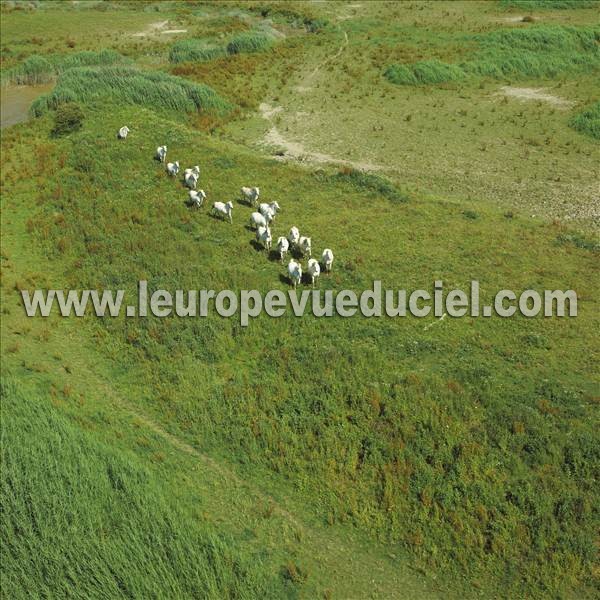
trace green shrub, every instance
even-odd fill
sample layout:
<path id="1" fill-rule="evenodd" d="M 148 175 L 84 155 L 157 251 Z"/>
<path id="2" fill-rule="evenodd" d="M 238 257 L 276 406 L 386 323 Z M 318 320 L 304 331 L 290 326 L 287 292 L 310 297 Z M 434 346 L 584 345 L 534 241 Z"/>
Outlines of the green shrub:
<path id="1" fill-rule="evenodd" d="M 229 54 L 248 53 L 262 51 L 268 49 L 272 43 L 272 38 L 266 34 L 254 32 L 246 32 L 238 35 L 231 39 L 227 46 L 227 51 Z"/>
<path id="2" fill-rule="evenodd" d="M 351 169 L 345 168 L 340 171 L 334 176 L 335 180 L 348 183 L 358 188 L 364 189 L 382 196 L 390 200 L 397 202 L 405 202 L 409 200 L 408 195 L 403 192 L 395 186 L 388 180 L 376 175 L 367 173 L 356 169 Z"/>
<path id="3" fill-rule="evenodd" d="M 592 137 L 596 139 L 600 139 L 600 100 L 582 112 L 577 114 L 570 119 L 569 125 L 576 130 Z"/>
<path id="4" fill-rule="evenodd" d="M 54 117 L 54 126 L 52 130 L 52 135 L 56 136 L 60 136 L 68 134 L 78 130 L 82 127 L 84 116 L 84 114 L 81 108 L 77 103 L 69 102 L 59 106 L 56 111 Z"/>

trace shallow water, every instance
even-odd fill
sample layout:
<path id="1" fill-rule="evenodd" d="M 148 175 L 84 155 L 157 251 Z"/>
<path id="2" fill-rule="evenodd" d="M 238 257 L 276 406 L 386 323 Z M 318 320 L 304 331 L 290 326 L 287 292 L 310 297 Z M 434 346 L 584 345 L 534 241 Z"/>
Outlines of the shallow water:
<path id="1" fill-rule="evenodd" d="M 38 96 L 51 90 L 55 84 L 52 83 L 32 86 L 24 85 L 17 86 L 9 85 L 0 89 L 0 106 L 1 120 L 0 127 L 4 128 L 27 120 L 29 116 L 28 111 L 31 104 Z"/>

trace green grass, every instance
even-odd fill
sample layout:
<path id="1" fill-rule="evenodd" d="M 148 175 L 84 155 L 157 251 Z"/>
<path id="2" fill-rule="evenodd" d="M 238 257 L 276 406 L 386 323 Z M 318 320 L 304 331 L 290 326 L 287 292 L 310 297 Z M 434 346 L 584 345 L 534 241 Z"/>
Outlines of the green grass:
<path id="1" fill-rule="evenodd" d="M 585 110 L 573 116 L 569 122 L 569 125 L 576 130 L 589 136 L 596 139 L 600 139 L 600 102 L 597 102 Z"/>
<path id="2" fill-rule="evenodd" d="M 284 597 L 284 581 L 270 578 L 255 557 L 241 557 L 228 541 L 218 536 L 193 515 L 193 507 L 174 502 L 163 482 L 136 457 L 119 453 L 64 417 L 51 403 L 51 398 L 26 391 L 4 372 L 1 388 L 2 412 L 2 467 L 1 474 L 3 594 L 14 599 L 39 596 L 68 597 L 75 592 L 80 596 L 171 597 L 235 598 Z"/>
<path id="3" fill-rule="evenodd" d="M 263 33 L 257 32 L 245 32 L 233 37 L 227 44 L 227 52 L 230 54 L 251 53 L 265 50 L 272 46 L 273 41 L 271 37 Z"/>
<path id="4" fill-rule="evenodd" d="M 600 38 L 600 29 L 591 27 L 581 28 L 554 26 L 542 26 L 529 29 L 500 30 L 472 37 L 480 46 L 471 59 L 458 64 L 447 64 L 437 60 L 429 60 L 406 64 L 392 64 L 383 73 L 389 81 L 398 85 L 434 85 L 459 80 L 468 77 L 489 77 L 499 79 L 508 77 L 531 78 L 553 77 L 565 73 L 573 74 L 584 71 L 596 71 L 600 69 L 600 49 L 598 45 Z"/>
<path id="5" fill-rule="evenodd" d="M 206 85 L 192 83 L 184 79 L 161 72 L 142 71 L 131 67 L 84 67 L 69 69 L 59 76 L 55 89 L 49 94 L 41 96 L 31 105 L 31 113 L 35 116 L 39 116 L 65 102 L 87 102 L 99 100 L 131 104 L 179 112 L 207 112 L 224 113 L 230 109 L 231 105 L 220 97 L 216 92 Z"/>

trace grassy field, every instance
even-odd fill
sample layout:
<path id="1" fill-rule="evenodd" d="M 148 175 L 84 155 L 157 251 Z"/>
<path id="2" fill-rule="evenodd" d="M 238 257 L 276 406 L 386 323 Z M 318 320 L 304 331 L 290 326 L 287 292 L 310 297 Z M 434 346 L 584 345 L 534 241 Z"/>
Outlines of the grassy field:
<path id="1" fill-rule="evenodd" d="M 595 134 L 596 66 L 512 80 L 476 76 L 429 86 L 397 86 L 384 76 L 387 65 L 433 61 L 458 66 L 481 52 L 480 41 L 503 37 L 532 40 L 530 27 L 587 36 L 598 28 L 596 7 L 532 8 L 534 23 L 508 22 L 523 3 L 253 3 L 149 3 L 135 12 L 124 2 L 63 11 L 51 7 L 3 12 L 3 44 L 10 46 L 5 68 L 16 69 L 31 55 L 43 56 L 51 65 L 73 61 L 59 72 L 57 88 L 84 113 L 80 129 L 56 136 L 56 105 L 48 102 L 37 118 L 2 132 L 2 421 L 3 583 L 13 597 L 72 594 L 138 596 L 154 591 L 162 597 L 436 598 L 593 598 L 598 592 L 596 483 L 599 475 L 598 412 L 598 143 Z M 318 249 L 331 246 L 337 256 L 333 274 L 320 280 L 321 289 L 368 289 L 376 278 L 389 288 L 421 289 L 441 278 L 449 289 L 479 280 L 485 301 L 500 289 L 575 289 L 579 299 L 578 318 L 359 319 L 261 316 L 243 329 L 235 318 L 25 318 L 19 291 L 33 288 L 122 289 L 133 299 L 138 279 L 147 279 L 152 289 L 286 289 L 285 268 L 252 245 L 247 206 L 235 201 L 232 226 L 208 216 L 207 206 L 235 198 L 241 185 L 259 185 L 266 200 L 278 199 L 283 209 L 273 233 L 280 236 L 296 223 Z M 208 201 L 200 212 L 188 210 L 184 185 L 167 177 L 152 155 L 162 142 L 183 166 L 199 164 Z M 128 59 L 128 66 L 76 66 L 75 53 L 109 48 Z M 57 30 L 70 40 L 79 25 L 97 22 L 97 38 L 76 38 L 74 47 L 55 48 Z M 226 51 L 238 39 L 269 38 L 269 46 L 257 52 Z M 187 33 L 129 37 L 159 20 Z M 501 91 L 516 85 L 543 91 L 555 100 L 524 99 Z M 182 103 L 160 103 L 161 86 L 182 88 Z M 210 90 L 214 104 L 189 103 L 196 89 Z M 117 141 L 115 133 L 125 122 L 132 129 L 127 141 Z M 275 153 L 291 141 L 306 152 Z M 375 167 L 369 175 L 352 168 L 365 163 Z M 207 48 L 225 48 L 212 57 L 197 53 Z"/>

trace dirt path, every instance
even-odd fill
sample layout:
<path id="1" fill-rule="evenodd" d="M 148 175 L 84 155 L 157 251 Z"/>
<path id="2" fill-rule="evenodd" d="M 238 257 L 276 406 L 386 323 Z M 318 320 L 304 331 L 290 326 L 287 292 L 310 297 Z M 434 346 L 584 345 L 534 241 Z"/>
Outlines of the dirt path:
<path id="1" fill-rule="evenodd" d="M 307 149 L 301 141 L 287 139 L 274 124 L 274 117 L 284 112 L 284 108 L 280 106 L 272 106 L 266 103 L 261 103 L 259 107 L 261 116 L 272 125 L 263 138 L 264 144 L 281 148 L 285 153 L 274 157 L 278 159 L 317 164 L 335 164 L 366 171 L 378 171 L 384 169 L 384 166 L 364 161 L 355 161 L 337 157 L 328 154 Z M 319 71 L 327 64 L 337 59 L 343 53 L 349 42 L 347 31 L 343 31 L 343 40 L 336 52 L 328 56 L 314 68 L 295 90 L 305 93 L 312 89 L 310 84 Z"/>
<path id="2" fill-rule="evenodd" d="M 343 31 L 344 39 L 337 52 L 329 56 L 323 61 L 317 65 L 315 69 L 306 77 L 300 85 L 296 86 L 296 90 L 302 93 L 306 93 L 312 89 L 310 85 L 315 75 L 326 65 L 339 57 L 347 46 L 349 42 L 349 38 L 346 31 Z"/>

